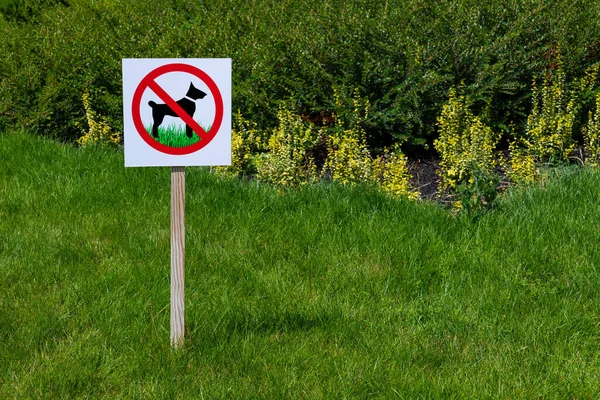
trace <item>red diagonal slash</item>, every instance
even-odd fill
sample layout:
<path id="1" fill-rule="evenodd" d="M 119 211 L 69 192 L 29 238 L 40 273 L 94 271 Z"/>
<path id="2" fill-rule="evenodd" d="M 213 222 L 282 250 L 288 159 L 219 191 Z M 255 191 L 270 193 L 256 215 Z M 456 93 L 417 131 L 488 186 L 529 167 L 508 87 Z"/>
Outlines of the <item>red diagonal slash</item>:
<path id="1" fill-rule="evenodd" d="M 157 84 L 153 79 L 148 82 L 148 87 L 178 115 L 187 125 L 191 127 L 194 132 L 201 138 L 199 139 L 204 139 L 207 133 L 198 123 L 181 108 L 172 97 Z"/>

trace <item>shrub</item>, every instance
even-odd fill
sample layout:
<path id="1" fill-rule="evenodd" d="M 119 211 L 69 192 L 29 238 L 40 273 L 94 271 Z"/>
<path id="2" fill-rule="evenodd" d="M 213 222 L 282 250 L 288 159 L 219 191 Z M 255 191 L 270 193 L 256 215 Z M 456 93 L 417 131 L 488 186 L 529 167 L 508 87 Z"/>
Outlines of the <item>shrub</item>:
<path id="1" fill-rule="evenodd" d="M 522 140 L 531 155 L 543 163 L 566 162 L 576 146 L 573 137 L 573 126 L 576 119 L 577 107 L 576 94 L 569 90 L 562 65 L 559 58 L 557 69 L 548 71 L 541 86 L 534 80 L 532 97 L 533 105 L 532 110 L 527 120 L 527 126 L 525 134 Z"/>
<path id="2" fill-rule="evenodd" d="M 410 183 L 412 177 L 408 170 L 407 157 L 401 151 L 397 144 L 391 151 L 386 149 L 383 156 L 374 160 L 374 170 L 376 177 L 381 177 L 376 180 L 384 191 L 394 196 L 402 197 L 406 197 L 412 200 L 416 200 L 419 196 L 418 192 L 412 189 Z"/>
<path id="3" fill-rule="evenodd" d="M 274 130 L 268 140 L 267 153 L 263 153 L 256 161 L 257 171 L 256 175 L 259 180 L 268 183 L 286 186 L 293 186 L 318 180 L 317 168 L 314 160 L 308 151 L 316 146 L 320 135 L 314 126 L 306 122 L 285 107 L 281 107 L 278 112 L 279 125 Z"/>
<path id="4" fill-rule="evenodd" d="M 175 15 L 172 9 L 155 3 L 147 3 L 73 0 L 70 7 L 55 7 L 43 9 L 36 23 L 9 23 L 3 29 L 4 37 L 0 44 L 0 126 L 17 123 L 25 126 L 31 131 L 61 140 L 74 142 L 80 135 L 80 126 L 86 123 L 85 111 L 81 106 L 81 97 L 86 89 L 93 98 L 95 111 L 104 117 L 115 131 L 122 131 L 122 102 L 121 57 L 156 57 L 173 56 L 171 44 L 161 43 L 167 27 L 181 25 L 176 19 L 184 17 Z"/>
<path id="5" fill-rule="evenodd" d="M 44 9 L 61 4 L 64 6 L 69 6 L 68 2 L 64 0 L 0 0 L 0 15 L 6 20 L 10 22 L 23 23 L 36 22 L 39 18 Z"/>
<path id="6" fill-rule="evenodd" d="M 376 184 L 388 193 L 397 196 L 404 196 L 414 199 L 419 195 L 410 188 L 410 176 L 407 166 L 407 159 L 402 153 L 399 146 L 394 146 L 393 150 L 384 149 L 382 156 L 373 159 L 367 146 L 365 132 L 360 125 L 368 115 L 368 102 L 363 101 L 356 93 L 353 112 L 341 117 L 333 115 L 333 124 L 329 126 L 317 126 L 303 119 L 288 108 L 280 107 L 278 114 L 279 126 L 272 131 L 265 147 L 264 140 L 254 124 L 244 120 L 239 113 L 233 135 L 233 159 L 232 166 L 218 168 L 217 171 L 231 175 L 236 175 L 250 170 L 249 165 L 256 165 L 256 178 L 263 182 L 284 186 L 295 186 L 318 181 L 325 176 L 342 184 Z M 317 167 L 322 163 L 322 169 Z"/>
<path id="7" fill-rule="evenodd" d="M 98 115 L 98 113 L 92 109 L 90 94 L 86 89 L 82 97 L 87 123 L 88 129 L 87 131 L 83 130 L 83 135 L 76 142 L 83 147 L 96 145 L 97 146 L 112 146 L 122 142 L 122 136 L 119 132 L 114 132 L 108 123 L 105 117 Z"/>
<path id="8" fill-rule="evenodd" d="M 328 155 L 325 166 L 333 181 L 343 184 L 352 184 L 364 182 L 368 182 L 371 178 L 372 174 L 372 160 L 365 139 L 360 130 L 349 129 L 345 129 L 328 136 Z"/>
<path id="9" fill-rule="evenodd" d="M 524 146 L 512 141 L 509 145 L 510 162 L 508 164 L 507 175 L 513 183 L 520 185 L 528 185 L 532 184 L 540 178 L 540 174 L 535 163 L 535 158 Z"/>
<path id="10" fill-rule="evenodd" d="M 559 0 L 549 6 L 534 2 L 429 2 L 406 0 L 394 3 L 361 0 L 349 2 L 292 0 L 276 8 L 268 1 L 240 2 L 121 2 L 110 0 L 70 0 L 70 7 L 58 6 L 60 0 L 3 0 L 17 4 L 41 4 L 33 19 L 2 19 L 0 47 L 0 128 L 15 124 L 64 140 L 76 141 L 80 132 L 74 122 L 85 123 L 85 112 L 80 106 L 81 95 L 86 88 L 94 99 L 94 107 L 116 131 L 121 131 L 122 116 L 120 59 L 127 57 L 231 57 L 233 61 L 233 107 L 266 131 L 278 125 L 277 113 L 279 102 L 295 101 L 294 110 L 303 116 L 351 112 L 354 92 L 340 90 L 341 104 L 332 93 L 331 87 L 358 88 L 362 97 L 369 100 L 372 109 L 363 125 L 371 151 L 402 142 L 405 150 L 431 141 L 442 106 L 440 100 L 453 84 L 465 80 L 464 92 L 472 99 L 472 108 L 485 124 L 508 135 L 507 126 L 524 124 L 531 107 L 529 81 L 553 62 L 547 53 L 558 44 L 563 49 L 565 70 L 571 76 L 581 76 L 586 67 L 600 61 L 600 26 L 595 22 L 600 3 L 590 0 L 578 2 Z M 335 109 L 340 103 L 345 111 Z"/>
<path id="11" fill-rule="evenodd" d="M 392 195 L 414 199 L 418 198 L 418 193 L 412 190 L 410 186 L 411 176 L 408 171 L 406 156 L 402 153 L 399 144 L 393 146 L 392 150 L 384 148 L 381 156 L 373 158 L 368 148 L 364 126 L 369 117 L 370 105 L 369 101 L 360 97 L 358 90 L 353 91 L 352 108 L 345 108 L 341 106 L 342 100 L 337 88 L 334 92 L 337 113 L 333 115 L 334 124 L 326 130 L 328 139 L 327 158 L 325 164 L 325 170 L 330 176 L 332 180 L 343 184 L 374 183 L 386 192 Z M 348 110 L 352 111 L 341 114 L 342 110 Z"/>
<path id="12" fill-rule="evenodd" d="M 471 178 L 467 181 L 463 181 L 459 184 L 457 189 L 459 197 L 459 201 L 455 205 L 459 210 L 463 210 L 469 213 L 478 213 L 492 206 L 498 194 L 497 188 L 499 180 L 498 175 L 491 172 L 477 163 L 473 162 L 470 167 L 471 173 Z"/>
<path id="13" fill-rule="evenodd" d="M 586 163 L 590 165 L 596 166 L 600 165 L 600 93 L 597 93 L 595 101 L 595 111 L 589 111 L 587 124 L 583 130 L 584 143 L 586 152 Z"/>
<path id="14" fill-rule="evenodd" d="M 528 185 L 539 179 L 541 176 L 536 164 L 566 162 L 573 151 L 575 146 L 574 133 L 581 109 L 589 108 L 589 99 L 593 94 L 598 79 L 599 65 L 594 65 L 588 68 L 582 77 L 574 80 L 571 84 L 567 84 L 560 54 L 558 54 L 554 69 L 547 70 L 541 88 L 534 79 L 532 87 L 533 109 L 529 116 L 525 133 L 521 135 L 516 135 L 509 145 L 510 161 L 506 172 L 513 183 Z M 587 146 L 594 148 L 593 129 L 586 134 L 584 126 L 583 136 Z M 590 122 L 592 119 L 592 111 L 590 110 Z"/>
<path id="15" fill-rule="evenodd" d="M 373 174 L 373 163 L 367 143 L 364 123 L 369 115 L 369 102 L 361 98 L 357 90 L 355 90 L 352 102 L 353 106 L 350 112 L 344 113 L 343 100 L 339 88 L 333 88 L 336 112 L 333 116 L 334 123 L 327 131 L 327 158 L 325 164 L 325 170 L 334 181 L 344 184 L 351 184 L 371 181 Z"/>
<path id="16" fill-rule="evenodd" d="M 454 196 L 458 195 L 459 199 L 453 203 L 456 208 L 480 207 L 490 203 L 495 197 L 497 177 L 494 169 L 497 164 L 494 155 L 494 151 L 499 139 L 497 135 L 476 116 L 469 110 L 466 96 L 459 90 L 452 88 L 449 93 L 449 101 L 442 107 L 442 112 L 438 120 L 439 130 L 439 137 L 434 144 L 441 157 L 439 174 L 442 180 L 442 189 Z"/>

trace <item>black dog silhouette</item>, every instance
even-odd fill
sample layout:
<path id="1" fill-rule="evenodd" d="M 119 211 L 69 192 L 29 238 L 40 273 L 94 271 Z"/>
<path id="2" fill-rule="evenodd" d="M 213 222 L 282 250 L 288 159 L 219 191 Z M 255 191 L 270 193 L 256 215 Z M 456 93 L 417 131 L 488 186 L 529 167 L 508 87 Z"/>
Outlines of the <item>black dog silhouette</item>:
<path id="1" fill-rule="evenodd" d="M 149 101 L 149 105 L 152 109 L 153 124 L 152 131 L 152 135 L 154 138 L 158 138 L 158 128 L 162 123 L 165 116 L 170 116 L 177 117 L 177 114 L 166 104 L 158 104 L 153 101 Z M 192 119 L 196 108 L 195 100 L 202 99 L 206 96 L 206 93 L 198 89 L 190 82 L 190 86 L 184 98 L 181 99 L 176 102 Z M 187 137 L 193 137 L 193 131 L 191 127 L 186 124 L 186 133 Z"/>

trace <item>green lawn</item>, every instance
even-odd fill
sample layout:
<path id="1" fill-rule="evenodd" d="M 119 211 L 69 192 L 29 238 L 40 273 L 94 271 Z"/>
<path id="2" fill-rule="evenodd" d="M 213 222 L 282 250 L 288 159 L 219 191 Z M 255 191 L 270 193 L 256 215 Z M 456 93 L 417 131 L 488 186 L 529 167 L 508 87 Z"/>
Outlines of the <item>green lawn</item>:
<path id="1" fill-rule="evenodd" d="M 186 343 L 180 352 L 169 347 L 169 232 L 170 168 L 123 168 L 123 152 L 74 148 L 23 134 L 0 134 L 0 398 L 269 399 L 289 398 L 512 399 L 594 399 L 600 397 L 600 172 L 574 168 L 558 171 L 554 180 L 533 190 L 504 193 L 496 210 L 476 220 L 453 217 L 435 205 L 391 199 L 366 187 L 318 186 L 287 192 L 255 184 L 222 179 L 200 168 L 187 168 L 186 243 Z"/>

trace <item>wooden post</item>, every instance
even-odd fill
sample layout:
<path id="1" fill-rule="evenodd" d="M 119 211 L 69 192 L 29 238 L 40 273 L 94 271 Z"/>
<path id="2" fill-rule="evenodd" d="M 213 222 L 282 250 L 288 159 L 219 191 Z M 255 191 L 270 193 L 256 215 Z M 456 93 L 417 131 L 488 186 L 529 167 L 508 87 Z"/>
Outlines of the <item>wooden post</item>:
<path id="1" fill-rule="evenodd" d="M 177 348 L 183 344 L 184 336 L 184 282 L 185 246 L 185 224 L 184 220 L 185 208 L 185 167 L 172 167 L 171 176 L 171 279 L 170 324 L 170 343 L 173 348 Z"/>

